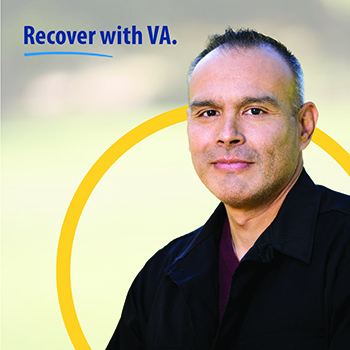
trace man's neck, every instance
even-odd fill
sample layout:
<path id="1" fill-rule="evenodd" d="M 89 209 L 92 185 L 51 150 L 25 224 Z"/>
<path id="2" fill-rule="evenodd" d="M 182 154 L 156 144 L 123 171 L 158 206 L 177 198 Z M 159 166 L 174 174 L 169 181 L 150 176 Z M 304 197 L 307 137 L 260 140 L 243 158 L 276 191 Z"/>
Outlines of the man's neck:
<path id="1" fill-rule="evenodd" d="M 272 222 L 275 218 L 287 195 L 298 179 L 303 169 L 303 164 L 301 160 L 298 165 L 290 180 L 278 195 L 267 203 L 251 209 L 240 209 L 234 208 L 225 204 L 226 209 L 230 225 L 232 240 L 236 255 L 240 261 L 243 257 L 254 244 L 259 237 Z"/>

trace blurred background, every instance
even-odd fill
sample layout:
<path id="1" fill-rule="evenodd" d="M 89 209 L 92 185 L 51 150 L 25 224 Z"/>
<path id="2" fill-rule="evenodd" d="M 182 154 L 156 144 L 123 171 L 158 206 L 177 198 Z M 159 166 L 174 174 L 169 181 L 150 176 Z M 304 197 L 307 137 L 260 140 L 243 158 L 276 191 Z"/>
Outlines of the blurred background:
<path id="1" fill-rule="evenodd" d="M 286 1 L 274 0 L 188 1 L 152 0 L 111 1 L 53 0 L 2 0 L 2 204 L 1 269 L 2 327 L 1 348 L 5 350 L 25 349 L 46 350 L 73 349 L 62 320 L 57 298 L 55 269 L 58 239 L 65 214 L 76 189 L 89 169 L 108 147 L 132 128 L 158 114 L 187 104 L 186 76 L 190 62 L 204 47 L 208 34 L 222 33 L 227 26 L 254 28 L 283 42 L 300 59 L 305 75 L 306 100 L 314 100 L 320 111 L 319 127 L 350 152 L 348 104 L 350 73 L 350 2 L 346 0 L 302 0 Z M 218 203 L 197 179 L 191 164 L 187 144 L 185 122 L 163 130 L 144 140 L 134 147 L 112 166 L 93 191 L 82 214 L 74 240 L 71 270 L 74 302 L 82 329 L 93 350 L 104 349 L 116 326 L 127 290 L 135 276 L 148 258 L 169 241 L 202 225 Z M 23 27 L 30 24 L 37 30 L 116 30 L 116 26 L 129 27 L 133 24 L 146 33 L 146 25 L 167 25 L 177 45 L 149 45 L 145 39 L 143 45 L 101 45 L 97 36 L 94 45 L 30 46 L 23 44 Z M 350 195 L 350 179 L 343 169 L 326 153 L 312 143 L 305 153 L 306 168 L 316 182 Z M 88 56 L 48 56 L 24 57 L 25 52 L 55 50 L 94 52 L 113 55 L 113 59 Z"/>

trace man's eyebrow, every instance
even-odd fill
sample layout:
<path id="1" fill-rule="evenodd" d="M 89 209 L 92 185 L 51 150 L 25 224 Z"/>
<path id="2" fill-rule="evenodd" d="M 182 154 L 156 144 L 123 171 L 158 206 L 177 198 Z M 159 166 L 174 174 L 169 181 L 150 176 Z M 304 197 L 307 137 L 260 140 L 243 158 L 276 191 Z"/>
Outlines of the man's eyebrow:
<path id="1" fill-rule="evenodd" d="M 281 107 L 281 105 L 277 99 L 273 97 L 269 96 L 262 96 L 260 97 L 246 97 L 240 102 L 240 106 L 244 106 L 250 104 L 269 104 L 275 107 Z"/>
<path id="2" fill-rule="evenodd" d="M 195 100 L 190 103 L 190 109 L 194 108 L 209 107 L 218 107 L 217 102 L 216 104 L 213 100 L 207 99 L 209 100 L 199 100 L 197 101 Z"/>
<path id="3" fill-rule="evenodd" d="M 281 105 L 279 101 L 275 98 L 270 96 L 258 96 L 260 97 L 252 96 L 247 96 L 249 97 L 244 97 L 238 104 L 240 108 L 241 108 L 246 105 L 253 104 L 269 104 L 275 107 L 281 107 Z M 210 107 L 217 108 L 219 107 L 218 103 L 213 100 L 209 99 L 205 99 L 207 100 L 196 100 L 192 101 L 190 105 L 190 109 L 194 109 L 204 107 Z"/>

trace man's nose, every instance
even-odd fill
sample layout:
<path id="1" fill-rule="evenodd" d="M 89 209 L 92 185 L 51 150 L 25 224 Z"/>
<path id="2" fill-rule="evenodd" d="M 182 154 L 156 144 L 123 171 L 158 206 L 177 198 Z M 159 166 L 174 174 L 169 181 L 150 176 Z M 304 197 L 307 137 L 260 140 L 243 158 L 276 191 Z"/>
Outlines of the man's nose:
<path id="1" fill-rule="evenodd" d="M 216 140 L 216 144 L 223 146 L 230 147 L 243 144 L 245 142 L 245 138 L 239 120 L 234 116 L 230 116 L 223 118 L 219 128 Z"/>

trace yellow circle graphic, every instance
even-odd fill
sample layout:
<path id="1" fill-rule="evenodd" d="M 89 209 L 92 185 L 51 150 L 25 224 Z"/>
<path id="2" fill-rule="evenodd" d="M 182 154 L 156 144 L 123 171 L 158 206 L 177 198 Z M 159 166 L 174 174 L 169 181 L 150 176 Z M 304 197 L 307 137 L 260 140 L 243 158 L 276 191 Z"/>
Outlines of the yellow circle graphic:
<path id="1" fill-rule="evenodd" d="M 81 215 L 85 205 L 92 192 L 102 177 L 113 164 L 124 154 L 135 145 L 144 139 L 153 134 L 172 125 L 182 122 L 186 120 L 186 110 L 189 106 L 185 106 L 164 113 L 150 119 L 134 128 L 118 140 L 108 149 L 101 156 L 91 168 L 84 178 L 76 191 L 68 208 L 62 227 L 58 244 L 56 267 L 56 278 L 58 298 L 63 320 L 67 331 L 73 345 L 76 350 L 91 350 L 82 330 L 77 316 L 73 300 L 71 284 L 71 270 L 70 272 L 72 248 L 75 232 Z M 320 129 L 316 128 L 312 140 L 316 144 L 331 156 L 346 172 L 350 177 L 350 154 L 334 140 Z"/>

